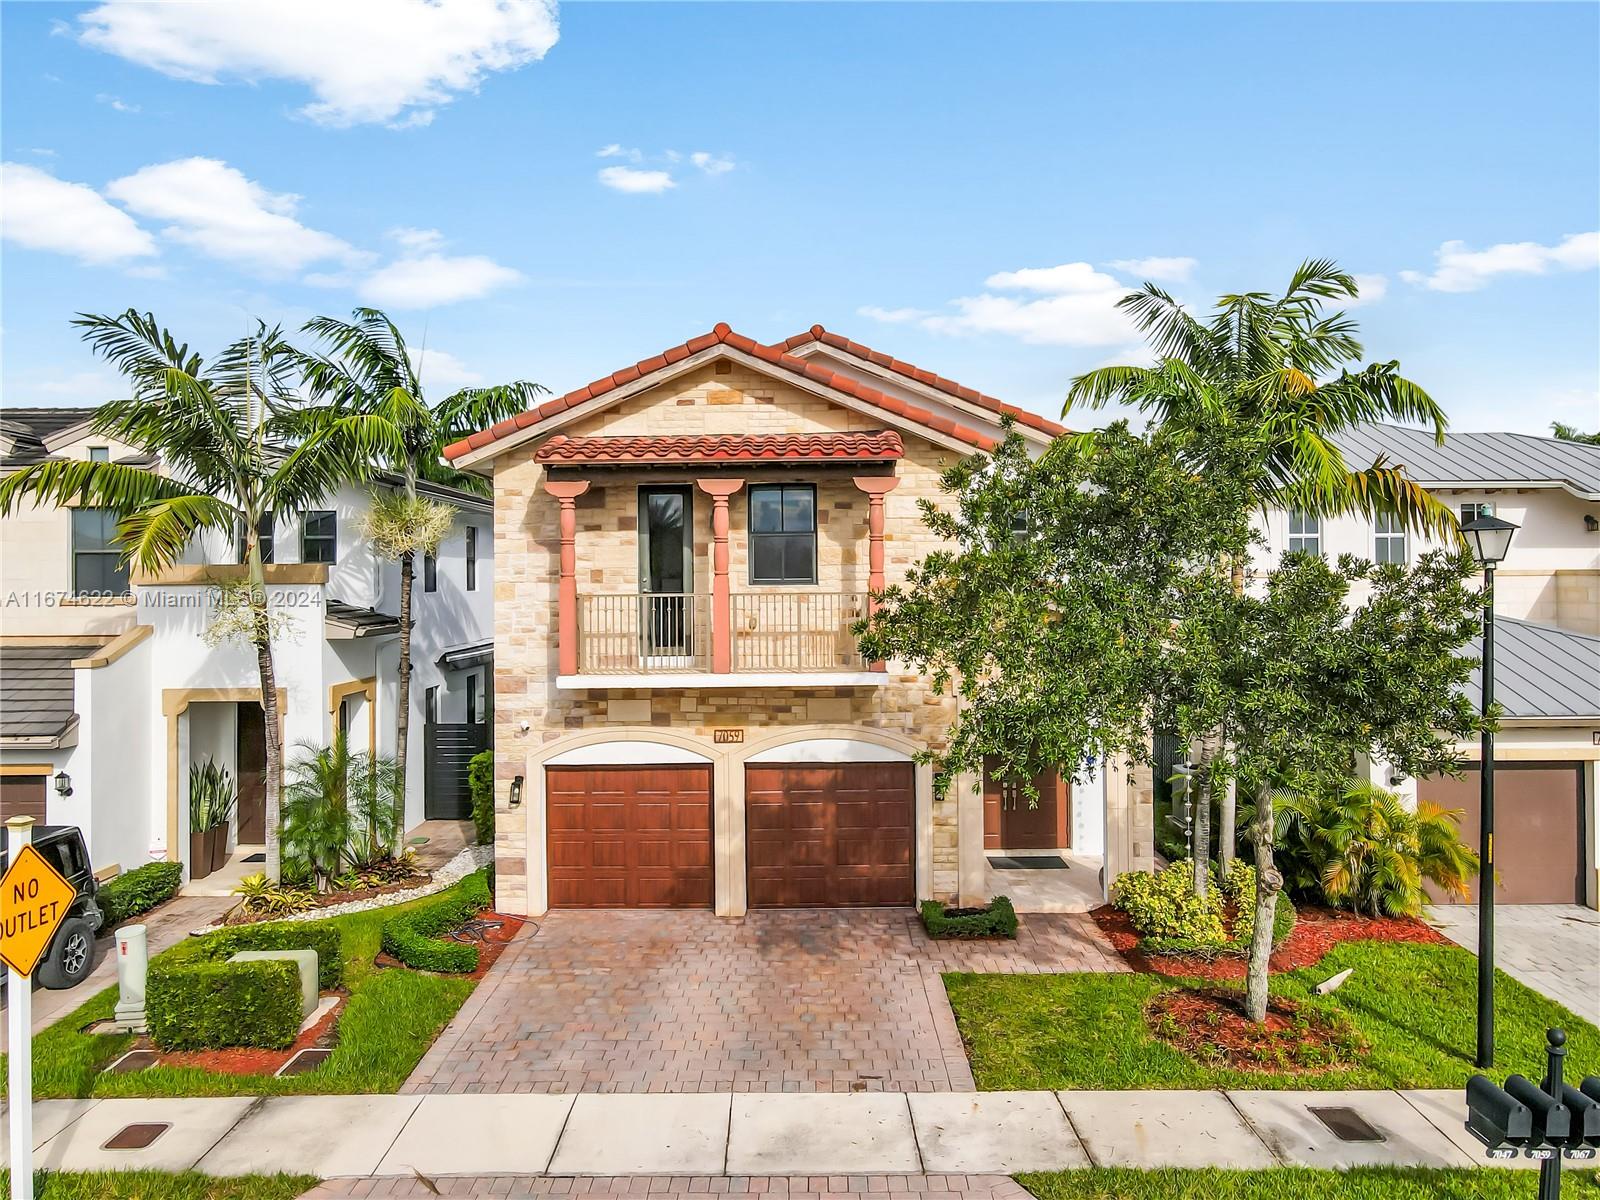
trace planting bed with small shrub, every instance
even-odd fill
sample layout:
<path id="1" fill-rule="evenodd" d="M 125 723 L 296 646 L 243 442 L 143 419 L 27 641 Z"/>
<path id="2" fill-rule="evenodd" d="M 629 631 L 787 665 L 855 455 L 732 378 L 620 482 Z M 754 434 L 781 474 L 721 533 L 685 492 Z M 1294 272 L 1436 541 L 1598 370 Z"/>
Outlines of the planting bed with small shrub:
<path id="1" fill-rule="evenodd" d="M 1137 950 L 1149 955 L 1247 954 L 1253 930 L 1256 898 L 1256 874 L 1254 866 L 1237 860 L 1219 877 L 1216 871 L 1204 896 L 1194 895 L 1192 861 L 1180 859 L 1159 872 L 1131 872 L 1118 876 L 1111 888 L 1111 905 L 1126 915 L 1138 938 Z M 1273 944 L 1278 947 L 1291 935 L 1296 919 L 1295 909 L 1286 895 L 1280 893 L 1275 906 Z"/>
<path id="2" fill-rule="evenodd" d="M 164 963 L 158 959 L 148 972 L 147 1011 L 151 1038 L 162 1050 L 195 1050 L 245 1046 L 283 1049 L 292 1043 L 302 1019 L 299 973 L 292 962 L 263 960 L 234 963 L 201 960 Z"/>
<path id="3" fill-rule="evenodd" d="M 494 845 L 494 756 L 492 750 L 485 750 L 472 758 L 469 763 L 468 783 L 473 819 L 477 841 L 482 845 Z"/>
<path id="4" fill-rule="evenodd" d="M 986 907 L 948 909 L 940 901 L 928 900 L 921 902 L 920 910 L 923 923 L 930 937 L 941 939 L 1016 938 L 1018 920 L 1011 901 L 1006 896 L 996 896 Z"/>
<path id="5" fill-rule="evenodd" d="M 382 943 L 384 951 L 413 969 L 448 974 L 467 974 L 475 971 L 479 963 L 479 950 L 476 945 L 443 939 L 439 935 L 453 931 L 491 904 L 491 896 L 486 874 L 480 872 L 466 878 L 458 888 L 438 899 L 425 902 L 415 909 L 392 918 L 383 926 Z"/>
<path id="6" fill-rule="evenodd" d="M 98 901 L 105 918 L 104 929 L 109 931 L 150 910 L 174 896 L 181 885 L 183 866 L 177 862 L 151 862 L 117 876 L 98 887 Z"/>

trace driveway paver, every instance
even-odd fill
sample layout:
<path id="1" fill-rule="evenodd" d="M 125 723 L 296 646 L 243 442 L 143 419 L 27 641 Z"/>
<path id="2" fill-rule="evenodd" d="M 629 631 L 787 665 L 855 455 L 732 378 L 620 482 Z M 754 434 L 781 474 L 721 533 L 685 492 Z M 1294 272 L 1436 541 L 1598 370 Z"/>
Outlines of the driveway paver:
<path id="1" fill-rule="evenodd" d="M 1600 912 L 1575 905 L 1499 905 L 1495 911 L 1495 967 L 1589 1021 L 1600 1025 Z M 1428 921 L 1454 942 L 1475 952 L 1477 948 L 1478 905 L 1435 905 L 1429 913 Z"/>
<path id="2" fill-rule="evenodd" d="M 1087 915 L 1028 915 L 1015 941 L 958 942 L 929 940 L 914 913 L 902 910 L 758 911 L 734 920 L 699 911 L 557 911 L 526 926 L 408 1080 L 406 1092 L 812 1092 L 972 1090 L 973 1080 L 940 977 L 942 971 L 1029 973 L 1126 969 Z"/>

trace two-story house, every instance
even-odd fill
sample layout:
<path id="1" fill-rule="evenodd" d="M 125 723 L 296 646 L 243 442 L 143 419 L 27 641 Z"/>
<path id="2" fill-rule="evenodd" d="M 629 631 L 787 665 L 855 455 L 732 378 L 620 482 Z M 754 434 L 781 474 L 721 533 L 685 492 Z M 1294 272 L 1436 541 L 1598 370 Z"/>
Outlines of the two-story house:
<path id="1" fill-rule="evenodd" d="M 1149 792 L 1113 768 L 1075 786 L 1046 779 L 1036 808 L 986 780 L 958 778 L 940 795 L 919 753 L 942 745 L 957 702 L 901 663 L 863 662 L 850 631 L 877 593 L 938 545 L 919 516 L 919 501 L 941 502 L 941 469 L 998 443 L 1008 414 L 1023 438 L 1041 451 L 1062 429 L 1054 423 L 816 327 L 768 346 L 719 325 L 715 329 L 448 447 L 452 465 L 493 474 L 497 573 L 495 623 L 498 906 L 513 913 L 579 906 L 698 906 L 733 915 L 758 906 L 901 905 L 923 897 L 977 901 L 999 890 L 1034 893 L 1040 907 L 1099 904 L 1105 877 L 1152 862 Z M 1010 870 L 1002 851 L 1056 860 L 1057 870 Z"/>
<path id="2" fill-rule="evenodd" d="M 215 584 L 243 577 L 239 543 L 218 537 L 198 538 L 175 567 L 153 578 L 129 569 L 117 544 L 115 519 L 98 509 L 27 507 L 0 523 L 0 814 L 82 827 L 98 868 L 130 868 L 155 857 L 189 861 L 187 781 L 190 764 L 211 758 L 238 781 L 238 809 L 230 827 L 235 863 L 206 885 L 223 888 L 251 867 L 265 838 L 264 733 L 256 657 L 244 644 L 208 645 L 203 636 L 214 612 Z M 349 486 L 309 512 L 279 514 L 261 530 L 270 603 L 290 619 L 273 645 L 286 756 L 326 743 L 342 727 L 355 748 L 394 753 L 398 688 L 398 566 L 373 554 L 362 531 L 371 489 Z M 486 744 L 492 697 L 493 540 L 489 501 L 450 489 L 430 489 L 459 512 L 436 558 L 417 563 L 406 822 L 467 815 L 465 757 Z M 0 472 L 49 458 L 150 462 L 92 432 L 92 409 L 10 409 L 0 412 Z"/>
<path id="3" fill-rule="evenodd" d="M 1495 571 L 1495 699 L 1504 712 L 1496 739 L 1496 859 L 1502 882 L 1496 896 L 1501 903 L 1580 903 L 1600 908 L 1600 658 L 1600 446 L 1515 433 L 1449 432 L 1442 445 L 1428 431 L 1378 423 L 1340 436 L 1341 448 L 1353 467 L 1379 460 L 1399 465 L 1466 522 L 1485 513 L 1517 524 L 1506 559 Z M 1440 543 L 1407 533 L 1395 521 L 1350 516 L 1328 519 L 1281 511 L 1266 514 L 1263 524 L 1269 562 L 1290 549 L 1408 564 Z M 1480 831 L 1479 745 L 1459 747 L 1470 766 L 1461 777 L 1414 780 L 1400 777 L 1382 762 L 1367 764 L 1375 782 L 1463 811 L 1462 834 L 1475 846 Z M 1477 701 L 1482 684 L 1475 675 L 1470 692 Z"/>

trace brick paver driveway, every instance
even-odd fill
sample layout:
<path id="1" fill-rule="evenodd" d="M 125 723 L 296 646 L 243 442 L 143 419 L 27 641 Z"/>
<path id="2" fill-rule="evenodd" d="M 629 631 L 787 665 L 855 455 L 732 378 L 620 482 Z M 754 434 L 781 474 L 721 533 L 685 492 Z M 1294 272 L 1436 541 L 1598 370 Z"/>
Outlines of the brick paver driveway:
<path id="1" fill-rule="evenodd" d="M 970 1090 L 974 1085 L 939 973 L 948 970 L 1027 973 L 1125 969 L 1088 916 L 1026 916 L 1016 942 L 932 942 L 913 913 L 896 910 L 754 912 L 742 919 L 721 919 L 708 912 L 611 911 L 553 912 L 525 928 L 412 1074 L 406 1092 L 537 1092 Z"/>

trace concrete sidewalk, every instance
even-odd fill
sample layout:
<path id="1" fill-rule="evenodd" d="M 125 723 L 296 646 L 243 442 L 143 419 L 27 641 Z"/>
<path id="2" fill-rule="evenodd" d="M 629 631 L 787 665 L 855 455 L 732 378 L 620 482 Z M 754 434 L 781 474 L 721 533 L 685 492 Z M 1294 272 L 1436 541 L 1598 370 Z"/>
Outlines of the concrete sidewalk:
<path id="1" fill-rule="evenodd" d="M 1362 1165 L 1469 1167 L 1487 1162 L 1464 1131 L 1464 1095 L 1454 1091 L 1264 1092 L 1181 1091 L 1067 1092 L 788 1094 L 511 1094 L 44 1101 L 35 1104 L 36 1166 L 48 1170 L 195 1169 L 218 1176 L 297 1171 L 326 1179 L 407 1176 L 724 1176 L 995 1175 L 1090 1166 L 1266 1168 L 1283 1164 L 1338 1168 Z M 1312 1109 L 1351 1107 L 1377 1130 L 1382 1141 L 1342 1142 Z M 129 1124 L 169 1125 L 145 1150 L 106 1150 L 104 1144 Z"/>

